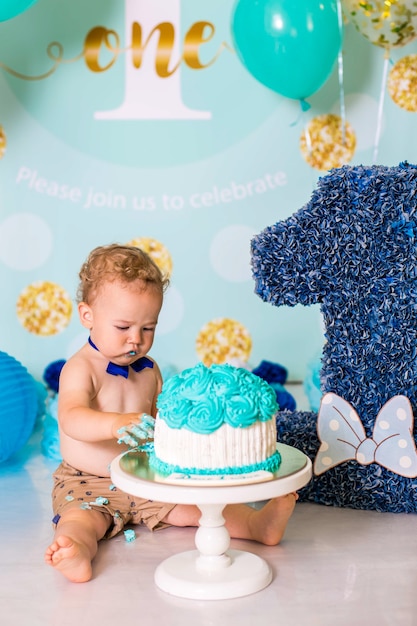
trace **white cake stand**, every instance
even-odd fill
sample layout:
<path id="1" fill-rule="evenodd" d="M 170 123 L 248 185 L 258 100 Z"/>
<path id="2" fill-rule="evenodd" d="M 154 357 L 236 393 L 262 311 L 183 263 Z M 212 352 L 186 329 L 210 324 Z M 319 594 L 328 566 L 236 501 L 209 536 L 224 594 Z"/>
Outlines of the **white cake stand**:
<path id="1" fill-rule="evenodd" d="M 254 554 L 244 551 L 230 549 L 230 536 L 225 526 L 222 511 L 227 504 L 257 502 L 266 500 L 296 491 L 309 482 L 312 472 L 310 459 L 299 450 L 283 444 L 276 444 L 282 459 L 280 469 L 267 480 L 261 482 L 238 484 L 223 484 L 219 486 L 205 486 L 186 484 L 168 484 L 149 467 L 147 455 L 143 452 L 131 451 L 118 456 L 111 464 L 111 477 L 114 484 L 125 492 L 145 498 L 171 503 L 196 505 L 202 512 L 195 538 L 196 550 L 176 554 L 163 561 L 155 570 L 155 582 L 160 589 L 175 596 L 200 600 L 225 599 L 245 596 L 265 588 L 272 581 L 272 570 L 265 560 Z"/>

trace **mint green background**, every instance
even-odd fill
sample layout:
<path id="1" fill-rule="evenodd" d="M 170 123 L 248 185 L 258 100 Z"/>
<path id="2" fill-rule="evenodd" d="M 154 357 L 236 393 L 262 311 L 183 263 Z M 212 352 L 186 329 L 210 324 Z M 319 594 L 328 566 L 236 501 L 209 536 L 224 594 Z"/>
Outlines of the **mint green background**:
<path id="1" fill-rule="evenodd" d="M 275 308 L 255 297 L 253 280 L 229 281 L 215 272 L 210 261 L 210 246 L 217 233 L 228 226 L 244 226 L 253 234 L 302 207 L 308 200 L 320 174 L 303 160 L 298 144 L 304 123 L 316 115 L 340 111 L 337 67 L 323 88 L 309 99 L 311 109 L 302 116 L 298 102 L 284 98 L 258 83 L 239 62 L 237 55 L 225 50 L 214 65 L 202 71 L 181 70 L 183 99 L 189 106 L 213 112 L 211 121 L 97 121 L 93 111 L 115 108 L 123 101 L 124 59 L 122 54 L 111 70 L 97 75 L 89 71 L 82 60 L 60 66 L 51 77 L 38 81 L 23 81 L 0 68 L 0 122 L 7 135 L 7 150 L 0 162 L 0 233 L 4 220 L 19 213 L 40 216 L 52 233 L 52 251 L 41 265 L 30 269 L 13 269 L 0 259 L 0 277 L 2 292 L 0 349 L 21 361 L 37 379 L 52 360 L 69 357 L 82 332 L 76 314 L 63 332 L 47 338 L 29 334 L 16 318 L 16 301 L 21 291 L 36 279 L 57 282 L 73 297 L 76 291 L 78 270 L 88 252 L 96 245 L 148 236 L 163 242 L 172 255 L 174 266 L 172 285 L 183 300 L 184 313 L 178 327 L 157 337 L 152 354 L 163 366 L 188 367 L 198 361 L 194 343 L 201 327 L 214 318 L 227 317 L 240 321 L 248 330 L 254 343 L 249 362 L 254 368 L 263 358 L 287 366 L 291 380 L 303 380 L 307 365 L 321 348 L 323 337 L 318 307 Z M 98 24 L 117 30 L 125 46 L 123 0 L 40 0 L 23 14 L 0 25 L 0 62 L 23 74 L 36 75 L 51 68 L 45 50 L 51 41 L 61 42 L 66 60 L 80 54 L 86 33 Z M 365 106 L 368 97 L 379 103 L 384 52 L 368 42 L 349 24 L 344 31 L 344 87 L 346 99 L 355 98 L 358 146 L 351 164 L 372 163 L 373 148 L 368 135 L 373 135 L 377 116 Z M 401 109 L 385 94 L 384 120 L 377 162 L 393 166 L 404 159 L 417 163 L 417 115 Z M 230 22 L 233 2 L 226 0 L 181 1 L 181 26 L 184 32 L 195 20 L 210 20 L 216 27 L 215 41 L 206 48 L 209 58 L 223 39 L 231 45 Z M 249 182 L 280 171 L 286 174 L 287 184 L 262 194 L 207 208 L 192 208 L 188 199 L 192 194 Z M 82 198 L 78 204 L 41 194 L 16 180 L 20 167 L 36 170 L 41 177 L 81 189 Z M 128 205 L 126 209 L 107 207 L 83 208 L 90 186 L 100 192 L 124 195 Z M 182 197 L 182 210 L 167 211 L 162 208 L 161 195 Z M 154 211 L 134 211 L 131 206 L 132 197 L 154 199 Z M 417 51 L 415 41 L 404 48 L 392 50 L 392 62 Z M 153 0 L 136 0 L 143 10 Z"/>

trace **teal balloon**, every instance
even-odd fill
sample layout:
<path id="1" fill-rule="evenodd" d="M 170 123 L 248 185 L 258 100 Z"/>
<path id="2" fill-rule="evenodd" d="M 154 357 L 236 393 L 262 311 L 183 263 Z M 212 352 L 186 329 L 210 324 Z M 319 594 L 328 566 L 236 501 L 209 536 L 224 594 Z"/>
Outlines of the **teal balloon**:
<path id="1" fill-rule="evenodd" d="M 22 13 L 35 3 L 38 0 L 0 0 L 0 22 L 9 20 Z"/>
<path id="2" fill-rule="evenodd" d="M 241 62 L 254 78 L 267 87 L 286 97 L 303 100 L 318 91 L 331 75 L 342 44 L 342 30 L 339 22 L 337 0 L 237 0 L 232 11 L 231 31 L 236 51 Z"/>

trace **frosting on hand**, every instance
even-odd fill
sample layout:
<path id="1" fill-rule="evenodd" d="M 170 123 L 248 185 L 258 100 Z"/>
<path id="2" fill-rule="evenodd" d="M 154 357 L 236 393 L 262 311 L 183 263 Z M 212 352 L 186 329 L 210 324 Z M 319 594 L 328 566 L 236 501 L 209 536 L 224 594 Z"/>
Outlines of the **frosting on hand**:
<path id="1" fill-rule="evenodd" d="M 118 440 L 118 444 L 125 444 L 132 448 L 136 448 L 142 445 L 147 440 L 153 438 L 154 434 L 155 418 L 149 415 L 144 413 L 140 423 L 130 424 L 119 429 L 117 432 L 120 436 Z"/>

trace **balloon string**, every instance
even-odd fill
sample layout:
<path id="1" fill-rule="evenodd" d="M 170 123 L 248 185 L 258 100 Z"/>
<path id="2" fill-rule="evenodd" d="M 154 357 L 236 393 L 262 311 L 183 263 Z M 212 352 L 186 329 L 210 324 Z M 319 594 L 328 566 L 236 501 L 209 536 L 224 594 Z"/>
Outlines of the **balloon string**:
<path id="1" fill-rule="evenodd" d="M 373 163 L 375 166 L 378 155 L 379 144 L 382 126 L 383 110 L 384 106 L 384 102 L 387 80 L 389 61 L 389 53 L 390 52 L 386 51 L 384 59 L 383 71 L 383 75 L 380 92 L 379 105 L 378 110 L 377 123 L 374 146 L 373 157 Z"/>
<path id="2" fill-rule="evenodd" d="M 300 121 L 303 125 L 304 129 L 304 135 L 305 141 L 309 156 L 311 156 L 312 148 L 311 136 L 308 129 L 308 125 L 306 120 L 307 112 L 311 107 L 311 106 L 304 98 L 299 99 L 300 111 L 298 116 L 296 120 L 289 125 L 292 127 L 296 126 Z"/>
<path id="3" fill-rule="evenodd" d="M 345 107 L 344 84 L 343 52 L 341 47 L 338 54 L 338 73 L 340 100 L 340 111 L 342 130 L 342 145 L 345 146 L 346 140 L 346 111 Z M 342 8 L 340 0 L 338 0 L 337 4 L 338 22 L 339 29 L 341 42 L 343 41 L 343 23 Z"/>
<path id="4" fill-rule="evenodd" d="M 311 157 L 312 153 L 312 144 L 310 132 L 306 114 L 308 110 L 304 109 L 303 109 L 301 114 L 303 118 L 304 132 L 305 143 L 309 157 Z"/>
<path id="5" fill-rule="evenodd" d="M 346 114 L 344 94 L 343 77 L 343 55 L 341 50 L 338 55 L 338 71 L 339 79 L 340 101 L 340 110 L 342 130 L 342 145 L 345 146 L 346 140 Z"/>
<path id="6" fill-rule="evenodd" d="M 298 116 L 295 121 L 290 124 L 291 127 L 296 126 L 299 122 L 304 116 L 304 113 L 310 109 L 311 105 L 304 99 L 299 99 L 300 111 Z"/>

